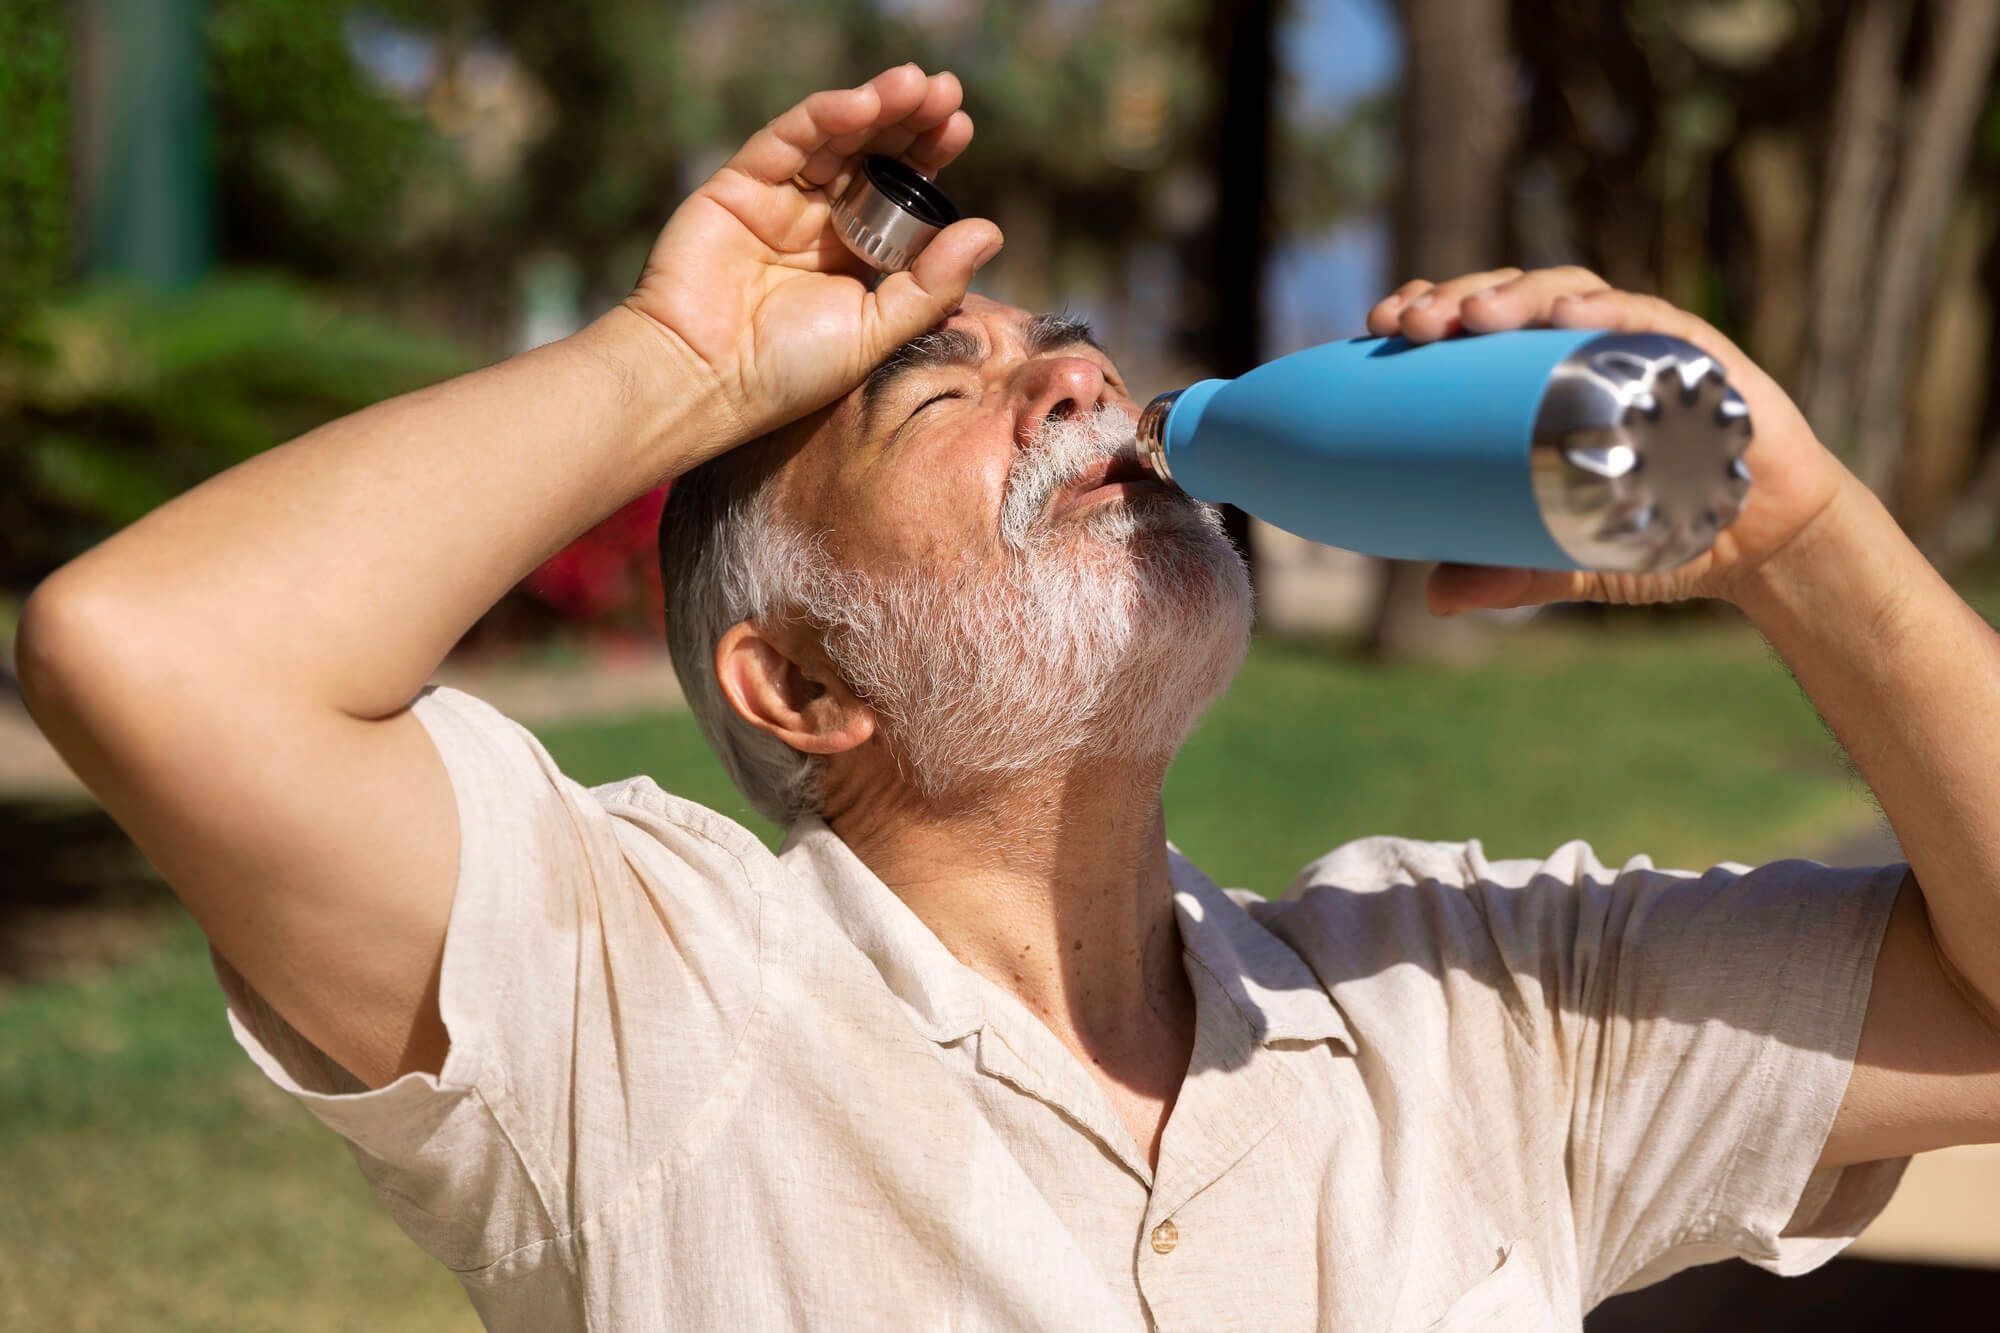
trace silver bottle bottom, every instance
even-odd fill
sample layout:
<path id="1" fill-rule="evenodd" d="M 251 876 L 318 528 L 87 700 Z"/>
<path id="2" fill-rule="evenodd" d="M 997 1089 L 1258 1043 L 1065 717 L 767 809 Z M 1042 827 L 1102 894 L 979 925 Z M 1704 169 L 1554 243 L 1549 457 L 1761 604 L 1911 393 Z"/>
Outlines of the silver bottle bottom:
<path id="1" fill-rule="evenodd" d="M 1561 362 L 1552 373 L 1538 411 L 1529 457 L 1534 494 L 1548 532 L 1563 552 L 1583 568 L 1608 572 L 1655 572 L 1675 567 L 1705 552 L 1741 511 L 1751 479 L 1742 456 L 1753 434 L 1748 409 L 1713 358 L 1687 342 L 1663 335 L 1616 333 L 1593 339 Z"/>

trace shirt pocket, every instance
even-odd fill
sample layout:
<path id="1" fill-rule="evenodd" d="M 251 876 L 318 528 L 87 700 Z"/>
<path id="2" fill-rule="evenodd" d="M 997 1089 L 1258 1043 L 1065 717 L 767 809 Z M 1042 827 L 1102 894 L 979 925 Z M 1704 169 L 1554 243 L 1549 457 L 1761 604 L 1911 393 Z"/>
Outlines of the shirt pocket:
<path id="1" fill-rule="evenodd" d="M 1459 1295 L 1439 1319 L 1426 1326 L 1426 1333 L 1469 1333 L 1473 1330 L 1503 1330 L 1514 1333 L 1563 1327 L 1556 1320 L 1548 1298 L 1525 1259 L 1521 1258 L 1519 1241 L 1507 1246 L 1494 1270 Z"/>

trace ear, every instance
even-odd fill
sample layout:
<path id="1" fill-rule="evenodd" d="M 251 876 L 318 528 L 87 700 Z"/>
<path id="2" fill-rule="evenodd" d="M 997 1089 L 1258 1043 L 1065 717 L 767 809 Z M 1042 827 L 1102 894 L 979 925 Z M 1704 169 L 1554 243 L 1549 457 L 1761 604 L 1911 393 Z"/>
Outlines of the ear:
<path id="1" fill-rule="evenodd" d="M 739 622 L 724 633 L 715 650 L 714 670 L 723 695 L 742 720 L 809 754 L 835 754 L 856 748 L 871 739 L 876 725 L 873 710 L 852 695 L 806 633 Z"/>

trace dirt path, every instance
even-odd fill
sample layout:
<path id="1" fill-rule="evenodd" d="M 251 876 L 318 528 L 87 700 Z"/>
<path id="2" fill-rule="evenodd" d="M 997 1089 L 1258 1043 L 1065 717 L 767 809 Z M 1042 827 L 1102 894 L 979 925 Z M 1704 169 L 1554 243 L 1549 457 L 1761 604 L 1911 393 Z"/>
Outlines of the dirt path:
<path id="1" fill-rule="evenodd" d="M 81 786 L 31 721 L 18 697 L 9 690 L 0 689 L 0 798 L 31 795 L 80 796 L 84 794 Z"/>

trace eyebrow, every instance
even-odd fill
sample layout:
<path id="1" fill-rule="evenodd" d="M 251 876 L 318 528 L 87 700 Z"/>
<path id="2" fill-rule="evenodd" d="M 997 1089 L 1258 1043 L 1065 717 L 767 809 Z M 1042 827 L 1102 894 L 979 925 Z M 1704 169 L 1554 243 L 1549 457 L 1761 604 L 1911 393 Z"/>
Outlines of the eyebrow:
<path id="1" fill-rule="evenodd" d="M 1035 315 L 1027 322 L 1024 338 L 1029 356 L 1042 355 L 1060 348 L 1082 343 L 1109 357 L 1108 349 L 1100 342 L 1088 322 L 1066 312 Z"/>
<path id="2" fill-rule="evenodd" d="M 878 412 L 895 387 L 910 374 L 956 366 L 977 365 L 990 354 L 984 339 L 964 329 L 941 328 L 930 330 L 905 343 L 872 370 L 860 389 L 860 422 L 863 438 L 873 437 Z M 1027 356 L 1042 356 L 1066 346 L 1087 345 L 1109 357 L 1109 353 L 1086 321 L 1066 313 L 1044 313 L 1028 319 L 1023 336 Z"/>

